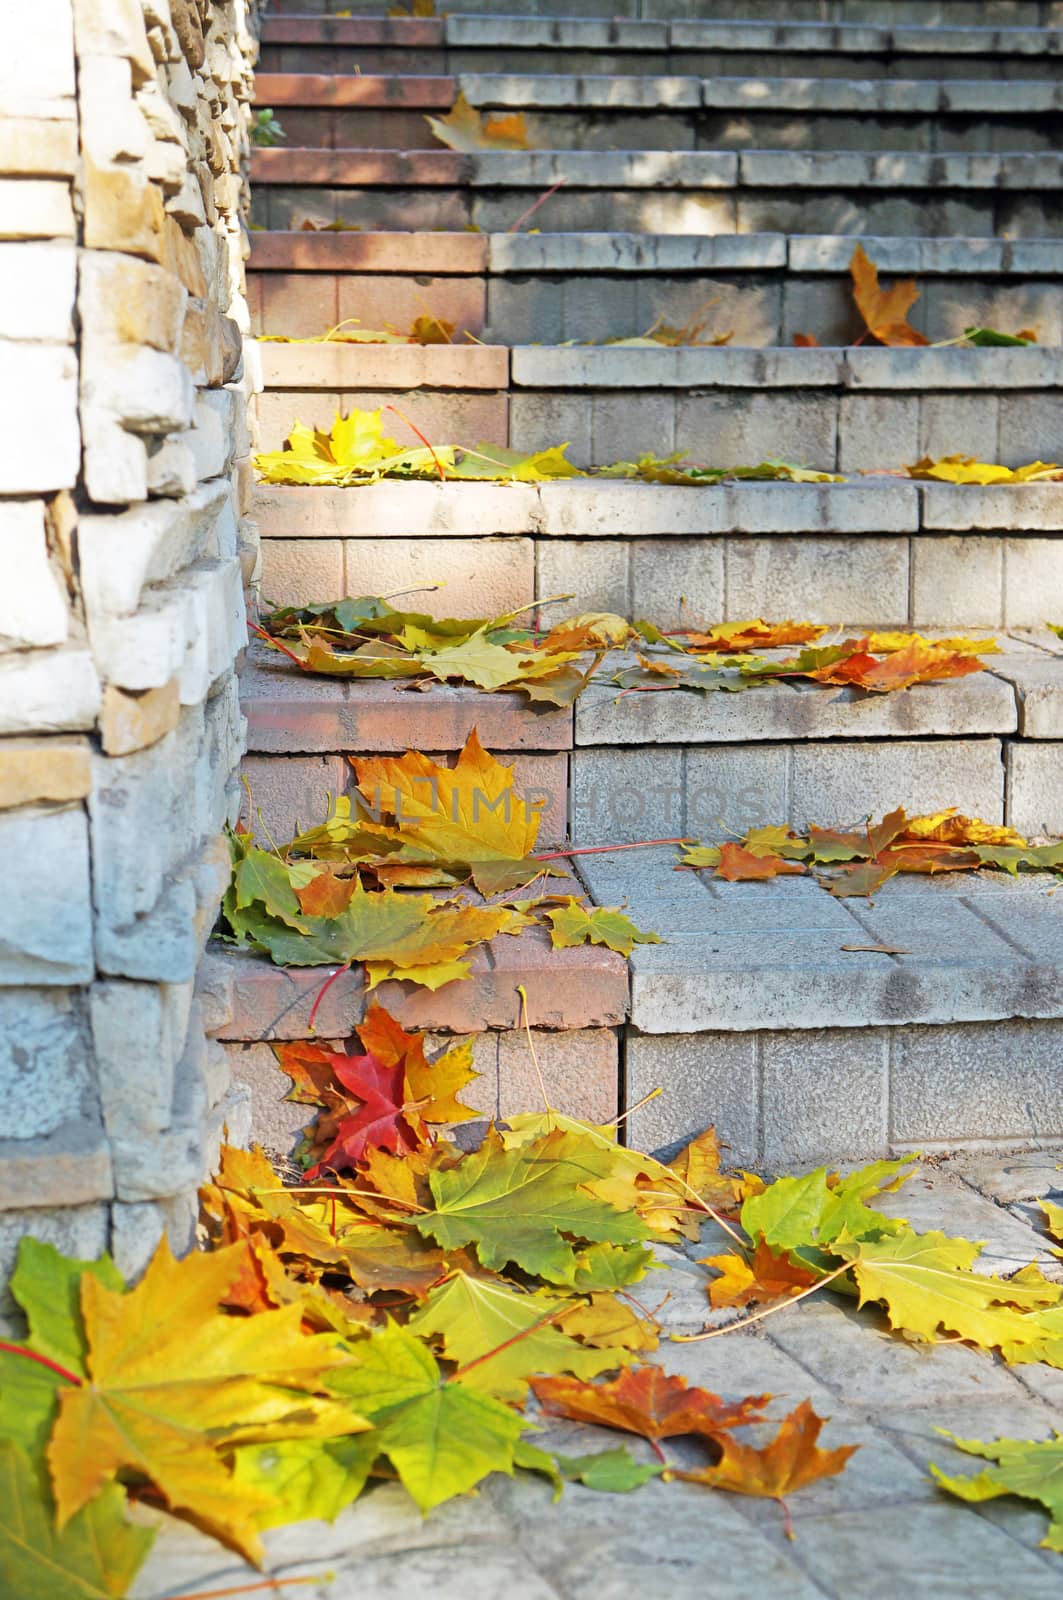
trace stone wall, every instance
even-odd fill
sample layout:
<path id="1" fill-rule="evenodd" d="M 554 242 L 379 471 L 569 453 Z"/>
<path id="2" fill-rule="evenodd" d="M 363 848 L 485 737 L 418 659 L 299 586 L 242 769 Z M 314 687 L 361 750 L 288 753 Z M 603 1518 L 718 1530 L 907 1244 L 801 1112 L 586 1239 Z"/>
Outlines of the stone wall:
<path id="1" fill-rule="evenodd" d="M 224 828 L 240 808 L 236 769 L 244 740 L 234 663 L 246 640 L 243 590 L 255 566 L 255 531 L 244 515 L 251 481 L 243 356 L 246 171 L 256 0 L 36 0 L 8 17 L 0 66 L 0 856 L 4 903 L 0 950 L 0 1282 L 24 1232 L 90 1257 L 109 1245 L 123 1271 L 137 1272 L 166 1226 L 177 1249 L 191 1239 L 195 1191 L 226 1123 L 238 1138 L 248 1109 L 230 1085 L 223 1051 L 203 1035 L 208 996 L 195 994 L 196 969 L 228 876 Z"/>

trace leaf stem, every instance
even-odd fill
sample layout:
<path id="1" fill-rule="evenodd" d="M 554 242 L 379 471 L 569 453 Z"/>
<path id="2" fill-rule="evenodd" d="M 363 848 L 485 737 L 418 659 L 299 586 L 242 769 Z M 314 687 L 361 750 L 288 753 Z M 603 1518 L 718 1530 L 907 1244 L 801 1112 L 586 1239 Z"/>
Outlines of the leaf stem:
<path id="1" fill-rule="evenodd" d="M 539 197 L 530 207 L 526 209 L 506 231 L 511 232 L 517 231 L 524 222 L 550 198 L 567 181 L 563 175 Z"/>
<path id="2" fill-rule="evenodd" d="M 320 988 L 314 1001 L 307 1023 L 308 1032 L 313 1033 L 316 1014 L 329 989 L 343 973 L 351 970 L 352 962 L 348 961 L 339 967 L 328 978 Z"/>
<path id="3" fill-rule="evenodd" d="M 424 446 L 428 449 L 435 463 L 440 482 L 446 482 L 446 477 L 443 467 L 435 450 L 427 438 L 415 424 L 400 410 L 391 403 L 386 403 L 386 409 L 390 410 L 400 418 L 421 441 Z"/>
<path id="4" fill-rule="evenodd" d="M 282 1578 L 267 1577 L 252 1583 L 210 1590 L 183 1593 L 175 1600 L 227 1600 L 227 1597 L 242 1595 L 267 1589 L 274 1592 L 285 1586 L 307 1585 L 331 1581 L 335 1575 L 332 1571 L 314 1576 L 301 1576 Z"/>
<path id="5" fill-rule="evenodd" d="M 6 1341 L 0 1339 L 0 1351 L 23 1357 L 40 1365 L 58 1375 L 73 1385 L 81 1387 L 84 1381 L 81 1377 L 68 1369 L 46 1357 L 17 1344 Z"/>
<path id="6" fill-rule="evenodd" d="M 701 1342 L 738 1331 L 779 1311 L 786 1309 L 819 1290 L 849 1270 L 853 1263 L 845 1262 L 839 1267 L 796 1295 L 766 1307 L 748 1317 L 728 1324 L 722 1327 L 708 1329 L 697 1335 L 672 1335 L 674 1342 Z"/>
<path id="7" fill-rule="evenodd" d="M 553 1321 L 572 1308 L 568 1305 L 562 1305 L 547 1313 L 525 1328 L 519 1331 L 492 1349 L 478 1356 L 464 1366 L 458 1368 L 447 1381 L 454 1382 L 481 1364 L 495 1357 L 539 1329 Z"/>
<path id="8" fill-rule="evenodd" d="M 600 853 L 611 853 L 617 851 L 655 846 L 692 844 L 693 840 L 674 838 L 667 839 L 651 839 L 623 844 L 608 844 L 599 846 L 570 848 L 547 853 L 536 854 L 531 859 L 543 861 Z"/>

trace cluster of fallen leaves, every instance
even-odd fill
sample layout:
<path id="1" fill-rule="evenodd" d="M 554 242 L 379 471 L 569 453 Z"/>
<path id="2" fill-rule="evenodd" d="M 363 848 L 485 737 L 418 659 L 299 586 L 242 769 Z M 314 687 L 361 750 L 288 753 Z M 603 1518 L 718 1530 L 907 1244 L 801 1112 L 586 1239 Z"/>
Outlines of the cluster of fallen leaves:
<path id="1" fill-rule="evenodd" d="M 364 964 L 369 989 L 386 980 L 408 981 L 433 990 L 470 975 L 468 952 L 494 938 L 538 926 L 547 929 L 554 949 L 597 943 L 627 956 L 635 943 L 659 942 L 656 934 L 639 930 L 619 909 L 587 906 L 569 879 L 563 892 L 543 892 L 547 879 L 564 875 L 557 852 L 535 855 L 542 803 L 517 794 L 511 769 L 483 750 L 473 729 L 452 769 L 414 750 L 400 757 L 350 758 L 356 777 L 356 806 L 348 796 L 337 797 L 325 822 L 268 851 L 257 846 L 251 833 L 231 834 L 233 875 L 221 909 L 224 926 L 239 945 L 269 954 L 278 965 L 297 966 Z"/>
<path id="2" fill-rule="evenodd" d="M 435 682 L 467 684 L 488 692 L 521 691 L 531 702 L 571 706 L 608 659 L 609 678 L 623 691 L 744 691 L 775 680 L 798 679 L 879 694 L 983 671 L 982 657 L 999 649 L 994 639 L 947 638 L 935 641 L 913 632 L 878 632 L 821 645 L 827 625 L 791 620 L 776 622 L 752 619 L 664 633 L 646 619 L 631 623 L 614 613 L 584 613 L 564 618 L 550 626 L 519 626 L 519 611 L 495 618 L 453 619 L 397 610 L 380 597 L 359 597 L 274 610 L 263 618 L 258 636 L 305 672 L 339 677 L 388 679 L 418 690 Z M 768 657 L 759 652 L 806 645 L 796 656 Z"/>
<path id="3" fill-rule="evenodd" d="M 846 482 L 844 475 L 774 459 L 753 465 L 717 467 L 691 461 L 684 449 L 662 457 L 648 452 L 635 461 L 621 461 L 584 472 L 567 459 L 568 442 L 530 453 L 485 443 L 472 447 L 450 444 L 403 448 L 384 431 L 383 407 L 367 412 L 356 408 L 346 415 L 337 413 L 328 431 L 295 422 L 281 450 L 258 453 L 253 460 L 262 483 L 353 488 L 386 478 L 525 483 L 588 477 L 620 478 L 660 484 L 695 487 L 749 481 L 811 483 Z M 1056 464 L 1038 461 L 1012 469 L 959 454 L 935 459 L 928 457 L 903 468 L 873 469 L 887 474 L 963 484 L 1023 483 L 1063 478 L 1063 470 Z M 344 333 L 333 329 L 321 338 L 278 342 L 450 343 L 454 327 L 426 313 L 414 321 L 408 334 L 367 330 Z M 634 343 L 674 343 L 684 331 L 658 325 Z"/>
<path id="4" fill-rule="evenodd" d="M 765 1438 L 767 1394 L 723 1398 L 649 1363 L 661 1330 L 635 1289 L 660 1268 L 651 1246 L 697 1239 L 708 1217 L 723 1225 L 737 1248 L 705 1258 L 712 1310 L 760 1305 L 756 1319 L 826 1286 L 883 1309 L 893 1330 L 925 1344 L 958 1339 L 1012 1361 L 1063 1365 L 1063 1289 L 1031 1265 L 1007 1280 L 972 1270 L 981 1246 L 935 1232 L 920 1234 L 868 1203 L 910 1176 L 912 1160 L 880 1161 L 842 1178 L 823 1169 L 767 1184 L 750 1174 L 723 1172 L 711 1129 L 667 1165 L 617 1143 L 615 1130 L 545 1111 L 490 1125 L 479 1147 L 466 1152 L 437 1131 L 472 1114 L 456 1097 L 472 1076 L 468 1046 L 458 1044 L 430 1063 L 422 1039 L 373 1008 L 351 1053 L 306 1044 L 277 1047 L 295 1097 L 321 1108 L 305 1140 L 306 1182 L 285 1186 L 261 1151 L 223 1150 L 218 1175 L 201 1193 L 204 1248 L 177 1262 L 163 1240 L 138 1285 L 126 1287 L 109 1258 L 79 1262 L 32 1238 L 23 1239 L 11 1291 L 28 1324 L 24 1341 L 0 1341 L 0 1572 L 7 1600 L 66 1594 L 120 1600 L 149 1552 L 155 1528 L 129 1505 L 171 1513 L 260 1565 L 264 1530 L 310 1518 L 332 1520 L 375 1479 L 399 1480 L 424 1514 L 496 1473 L 538 1472 L 561 1494 L 567 1480 L 604 1492 L 630 1492 L 653 1477 L 779 1500 L 843 1469 L 856 1446 L 819 1447 L 822 1419 L 803 1401 Z M 958 1442 L 996 1464 L 972 1479 L 936 1475 L 943 1488 L 972 1501 L 1012 1492 L 1043 1502 L 1056 1518 L 1046 1544 L 1061 1543 L 1057 1441 Z M 534 1441 L 545 1415 L 595 1424 L 644 1442 L 654 1459 L 621 1446 L 574 1458 Z M 683 1438 L 700 1454 L 668 1460 L 662 1441 Z M 745 1318 L 687 1337 L 717 1337 L 743 1325 Z M 1046 1205 L 1048 1227 L 1057 1232 L 1063 1217 Z"/>
<path id="5" fill-rule="evenodd" d="M 908 873 L 930 874 L 993 868 L 1016 875 L 1021 871 L 1063 871 L 1063 841 L 1034 847 L 1013 828 L 959 815 L 955 807 L 933 814 L 910 817 L 899 807 L 879 821 L 856 829 L 810 827 L 800 834 L 780 824 L 752 828 L 741 840 L 706 846 L 699 844 L 684 846 L 679 869 L 710 870 L 714 876 L 729 881 L 763 881 L 782 875 L 813 875 L 835 897 L 870 896 L 894 875 Z"/>
<path id="6" fill-rule="evenodd" d="M 256 334 L 259 343 L 314 344 L 332 343 L 422 345 L 447 344 L 453 343 L 456 324 L 436 317 L 428 310 L 413 320 L 408 331 L 404 332 L 389 325 L 383 330 L 362 328 L 358 318 L 346 319 L 330 328 L 322 335 L 299 337 L 277 334 Z M 329 227 L 314 231 L 330 231 Z"/>
<path id="7" fill-rule="evenodd" d="M 855 247 L 850 263 L 854 302 L 865 325 L 865 332 L 854 342 L 859 345 L 869 336 L 890 347 L 928 347 L 931 342 L 908 322 L 908 315 L 921 293 L 914 279 L 898 280 L 888 289 L 881 285 L 876 266 L 859 243 Z M 969 326 L 961 338 L 943 341 L 933 346 L 969 345 L 977 347 L 1024 347 L 1037 343 L 1036 331 L 1026 328 L 1015 334 L 1007 334 L 988 327 Z M 820 342 L 813 334 L 801 333 L 794 337 L 794 344 L 800 347 L 818 347 Z"/>

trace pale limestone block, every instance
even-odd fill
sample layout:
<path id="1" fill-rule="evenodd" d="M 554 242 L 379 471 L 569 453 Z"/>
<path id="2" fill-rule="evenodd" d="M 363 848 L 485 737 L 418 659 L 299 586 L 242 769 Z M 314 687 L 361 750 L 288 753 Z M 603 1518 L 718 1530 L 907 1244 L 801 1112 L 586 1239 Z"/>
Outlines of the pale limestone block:
<path id="1" fill-rule="evenodd" d="M 118 1270 L 128 1283 L 134 1283 L 142 1276 L 163 1236 L 167 1239 L 171 1251 L 178 1259 L 195 1249 L 198 1203 L 195 1191 L 190 1190 L 184 1194 L 157 1201 L 135 1202 L 115 1201 L 111 1207 L 110 1253 Z"/>
<path id="2" fill-rule="evenodd" d="M 195 393 L 187 368 L 175 357 L 151 348 L 115 345 L 109 350 L 100 345 L 84 352 L 81 389 L 83 405 L 112 416 L 130 433 L 157 435 L 187 429 L 192 423 Z"/>
<path id="3" fill-rule="evenodd" d="M 91 55 L 117 56 L 128 60 L 132 68 L 134 85 L 138 86 L 155 76 L 155 64 L 146 35 L 144 19 L 139 0 L 75 0 L 74 13 L 76 47 L 79 58 Z"/>
<path id="4" fill-rule="evenodd" d="M 19 906 L 19 916 L 11 922 L 0 942 L 0 986 L 69 985 L 89 982 L 94 972 L 87 819 L 80 806 L 56 811 L 33 807 L 0 815 L 0 852 L 5 863 L 5 890 L 11 904 Z"/>
<path id="5" fill-rule="evenodd" d="M 13 1139 L 0 1141 L 0 1219 L 24 1209 L 57 1205 L 79 1207 L 96 1200 L 110 1199 L 114 1192 L 111 1152 L 97 1118 L 91 1122 L 81 1116 L 59 1127 L 48 1137 L 39 1141 Z M 37 1229 L 32 1225 L 26 1230 L 37 1237 Z"/>
<path id="6" fill-rule="evenodd" d="M 0 177 L 0 239 L 11 240 L 36 239 L 73 239 L 77 231 L 69 183 L 56 180 Z"/>
<path id="7" fill-rule="evenodd" d="M 126 431 L 110 413 L 84 404 L 81 414 L 83 441 L 83 467 L 85 484 L 89 498 L 98 504 L 119 505 L 142 501 L 148 494 L 148 453 L 146 440 Z"/>
<path id="8" fill-rule="evenodd" d="M 161 687 L 184 672 L 186 662 L 200 619 L 196 598 L 187 588 L 147 590 L 135 615 L 117 618 L 103 617 L 90 619 L 90 631 L 96 663 L 104 680 L 126 690 L 140 692 Z"/>
<path id="9" fill-rule="evenodd" d="M 78 152 L 77 128 L 72 121 L 8 115 L 0 117 L 0 170 L 8 176 L 72 177 L 76 169 Z"/>
<path id="10" fill-rule="evenodd" d="M 130 616 L 136 611 L 143 588 L 174 576 L 193 561 L 215 555 L 216 523 L 229 501 L 228 480 L 214 480 L 200 485 L 193 494 L 179 502 L 141 505 L 115 516 L 86 516 L 78 526 L 82 584 L 88 616 Z"/>
<path id="11" fill-rule="evenodd" d="M 115 162 L 140 163 L 148 153 L 150 138 L 146 122 L 133 98 L 130 62 L 118 56 L 92 55 L 81 58 L 79 65 L 79 103 L 82 147 L 86 155 L 101 168 Z"/>
<path id="12" fill-rule="evenodd" d="M 73 101 L 76 91 L 72 0 L 35 0 L 33 5 L 19 9 L 15 35 L 16 20 L 13 13 L 8 19 L 12 32 L 0 57 L 0 105 L 8 105 L 22 97 L 66 97 Z"/>
<path id="13" fill-rule="evenodd" d="M 59 580 L 50 563 L 46 539 L 44 505 L 41 501 L 0 503 L 0 567 L 5 577 L 0 589 L 0 638 L 19 646 L 45 646 L 63 643 L 68 636 L 69 624 L 66 600 Z"/>
<path id="14" fill-rule="evenodd" d="M 146 485 L 148 497 L 179 499 L 193 492 L 198 480 L 194 457 L 191 449 L 182 437 L 171 437 L 161 441 L 156 449 L 148 446 L 146 460 Z"/>
<path id="15" fill-rule="evenodd" d="M 43 1138 L 81 1117 L 99 1122 L 91 1039 L 83 997 L 71 989 L 0 989 L 0 1071 L 5 1088 L 0 1111 L 0 1140 L 30 1141 Z"/>
<path id="16" fill-rule="evenodd" d="M 84 245 L 90 249 L 118 250 L 158 262 L 165 260 L 166 244 L 166 219 L 161 192 L 142 172 L 133 167 L 99 165 L 86 155 L 83 160 Z"/>
<path id="17" fill-rule="evenodd" d="M 631 615 L 652 619 L 659 628 L 674 628 L 721 619 L 725 610 L 724 565 L 724 539 L 672 539 L 634 540 L 631 545 Z"/>
<path id="18" fill-rule="evenodd" d="M 763 615 L 800 615 L 836 625 L 839 620 L 883 623 L 905 621 L 908 609 L 908 553 L 905 541 L 888 538 L 749 538 L 726 541 L 728 617 L 738 619 Z"/>
<path id="19" fill-rule="evenodd" d="M 153 136 L 158 140 L 178 145 L 187 156 L 189 145 L 189 135 L 185 121 L 165 97 L 157 80 L 146 85 L 137 92 L 136 100 L 145 121 Z"/>
<path id="20" fill-rule="evenodd" d="M 177 276 L 162 266 L 111 250 L 84 252 L 80 266 L 79 309 L 86 340 L 86 368 L 92 358 L 111 359 L 110 344 L 145 346 L 174 355 L 180 348 L 189 293 Z"/>
<path id="21" fill-rule="evenodd" d="M 0 655 L 0 734 L 48 733 L 92 729 L 100 703 L 100 685 L 96 666 L 89 651 L 83 647 Z"/>
<path id="22" fill-rule="evenodd" d="M 171 678 L 162 686 L 137 693 L 126 691 L 110 683 L 105 687 L 100 716 L 100 734 L 104 752 L 109 756 L 124 756 L 154 744 L 177 727 L 180 717 L 180 692 L 177 678 Z"/>
<path id="23" fill-rule="evenodd" d="M 33 345 L 0 341 L 0 372 L 4 373 L 0 393 L 0 434 L 5 444 L 0 460 L 0 493 L 25 493 L 74 487 L 80 464 L 80 435 L 77 407 L 77 359 L 74 351 L 59 345 Z"/>
<path id="24" fill-rule="evenodd" d="M 51 343 L 71 343 L 74 335 L 73 320 L 77 279 L 77 253 L 72 243 L 0 243 L 0 339 L 45 341 Z"/>
<path id="25" fill-rule="evenodd" d="M 126 925 L 119 926 L 99 915 L 96 925 L 96 953 L 98 970 L 107 974 L 158 982 L 183 983 L 193 977 L 200 952 L 196 928 L 196 899 L 194 883 L 188 876 L 168 883 L 155 905 Z"/>
<path id="26" fill-rule="evenodd" d="M 105 1129 L 112 1138 L 128 1138 L 160 1132 L 169 1125 L 172 1115 L 176 1064 L 184 1052 L 189 1031 L 193 983 L 171 985 L 113 981 L 94 984 L 90 992 L 92 1037 Z"/>
<path id="27" fill-rule="evenodd" d="M 234 452 L 235 395 L 227 389 L 199 391 L 195 398 L 193 425 L 186 437 L 186 442 L 193 455 L 197 480 L 215 477 L 226 471 Z"/>
<path id="28" fill-rule="evenodd" d="M 90 748 L 86 740 L 54 738 L 35 740 L 15 738 L 0 742 L 0 810 L 38 804 L 64 804 L 85 798 L 91 786 Z"/>

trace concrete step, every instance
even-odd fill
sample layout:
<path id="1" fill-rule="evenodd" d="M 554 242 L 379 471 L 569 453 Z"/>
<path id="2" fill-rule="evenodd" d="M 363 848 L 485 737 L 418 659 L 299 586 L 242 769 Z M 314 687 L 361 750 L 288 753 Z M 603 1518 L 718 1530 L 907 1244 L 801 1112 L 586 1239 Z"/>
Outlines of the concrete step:
<path id="1" fill-rule="evenodd" d="M 452 758 L 475 727 L 483 744 L 514 765 L 517 793 L 543 800 L 541 842 L 603 843 L 690 832 L 713 840 L 781 819 L 800 822 L 818 784 L 829 815 L 849 817 L 857 792 L 866 793 L 865 809 L 889 810 L 898 803 L 927 811 L 948 804 L 952 792 L 988 820 L 1012 819 L 1023 832 L 1063 831 L 1063 659 L 1019 636 L 1003 639 L 1004 651 L 980 674 L 875 697 L 813 685 L 777 682 L 736 694 L 672 692 L 621 695 L 607 677 L 623 662 L 608 662 L 572 710 L 540 709 L 514 693 L 486 695 L 470 687 L 441 687 L 414 693 L 387 683 L 325 679 L 298 672 L 266 646 L 255 646 L 242 681 L 242 706 L 248 721 L 248 754 L 243 765 L 257 811 L 278 843 L 324 818 L 330 796 L 353 794 L 352 756 L 419 748 L 438 758 Z M 660 820 L 651 822 L 646 786 Z"/>
<path id="2" fill-rule="evenodd" d="M 937 28 L 952 26 L 1052 27 L 1063 24 L 1063 0 L 790 0 L 785 8 L 788 21 L 844 23 L 885 27 L 910 26 Z M 672 21 L 696 18 L 779 21 L 780 0 L 577 0 L 580 18 L 619 20 L 640 18 L 655 21 Z M 382 0 L 285 0 L 270 15 L 305 16 L 330 15 L 379 18 Z M 532 0 L 527 9 L 533 18 L 568 19 L 573 15 L 573 0 Z M 466 17 L 495 16 L 500 0 L 463 0 L 461 14 L 447 19 L 450 24 Z"/>
<path id="3" fill-rule="evenodd" d="M 254 224 L 273 230 L 338 220 L 374 230 L 508 231 L 553 184 L 564 181 L 536 216 L 550 232 L 625 231 L 658 233 L 861 232 L 871 235 L 1057 237 L 1063 232 L 1063 154 L 988 154 L 864 153 L 857 151 L 489 151 L 466 156 L 447 150 L 352 150 L 272 148 L 253 151 Z"/>
<path id="4" fill-rule="evenodd" d="M 1045 620 L 1063 619 L 1063 566 L 1060 537 L 1063 485 L 1050 484 L 980 488 L 859 478 L 846 484 L 743 483 L 698 489 L 598 480 L 503 486 L 386 482 L 359 489 L 259 487 L 255 510 L 263 540 L 263 595 L 280 604 L 446 583 L 438 604 L 457 616 L 493 615 L 559 594 L 575 594 L 578 607 L 653 618 L 663 628 L 704 620 L 793 615 L 827 623 L 891 621 L 916 627 L 1042 629 Z"/>
<path id="5" fill-rule="evenodd" d="M 270 15 L 263 19 L 260 69 L 271 72 L 458 73 L 544 71 L 569 73 L 751 75 L 868 78 L 1053 78 L 1063 41 L 1060 31 L 1033 27 L 884 26 L 790 21 L 666 21 L 455 14 L 426 19 Z"/>
<path id="6" fill-rule="evenodd" d="M 899 467 L 922 456 L 961 452 L 1014 467 L 1038 457 L 1053 461 L 1063 426 L 1063 348 L 970 349 L 637 347 L 356 345 L 335 343 L 259 345 L 266 391 L 258 400 L 261 448 L 279 450 L 294 420 L 328 423 L 335 410 L 394 404 L 433 442 L 443 444 L 497 443 L 533 451 L 568 440 L 572 462 L 582 467 L 682 449 L 709 465 L 729 467 L 775 458 L 842 472 Z"/>
<path id="7" fill-rule="evenodd" d="M 712 328 L 733 333 L 732 344 L 788 345 L 796 334 L 813 332 L 824 344 L 850 344 L 864 327 L 854 306 L 849 266 L 854 240 L 843 236 L 592 234 L 408 234 L 292 231 L 252 233 L 248 283 L 253 332 L 313 337 L 353 316 L 364 327 L 407 327 L 426 310 L 487 342 L 550 343 L 635 336 L 660 319 L 680 328 L 710 307 Z M 911 323 L 932 339 L 958 338 L 972 324 L 1010 330 L 1034 328 L 1042 344 L 1063 344 L 1063 252 L 1056 240 L 919 239 L 865 237 L 863 246 L 885 276 L 915 275 L 923 293 L 910 314 Z"/>
<path id="8" fill-rule="evenodd" d="M 288 138 L 316 148 L 440 148 L 425 113 L 447 111 L 459 93 L 476 109 L 523 116 L 530 149 L 627 150 L 725 150 L 729 149 L 838 150 L 883 149 L 929 152 L 1032 152 L 1057 148 L 1063 86 L 1048 79 L 994 83 L 987 80 L 851 80 L 798 77 L 623 76 L 488 72 L 455 76 L 385 76 L 258 72 L 255 99 L 284 117 Z"/>

